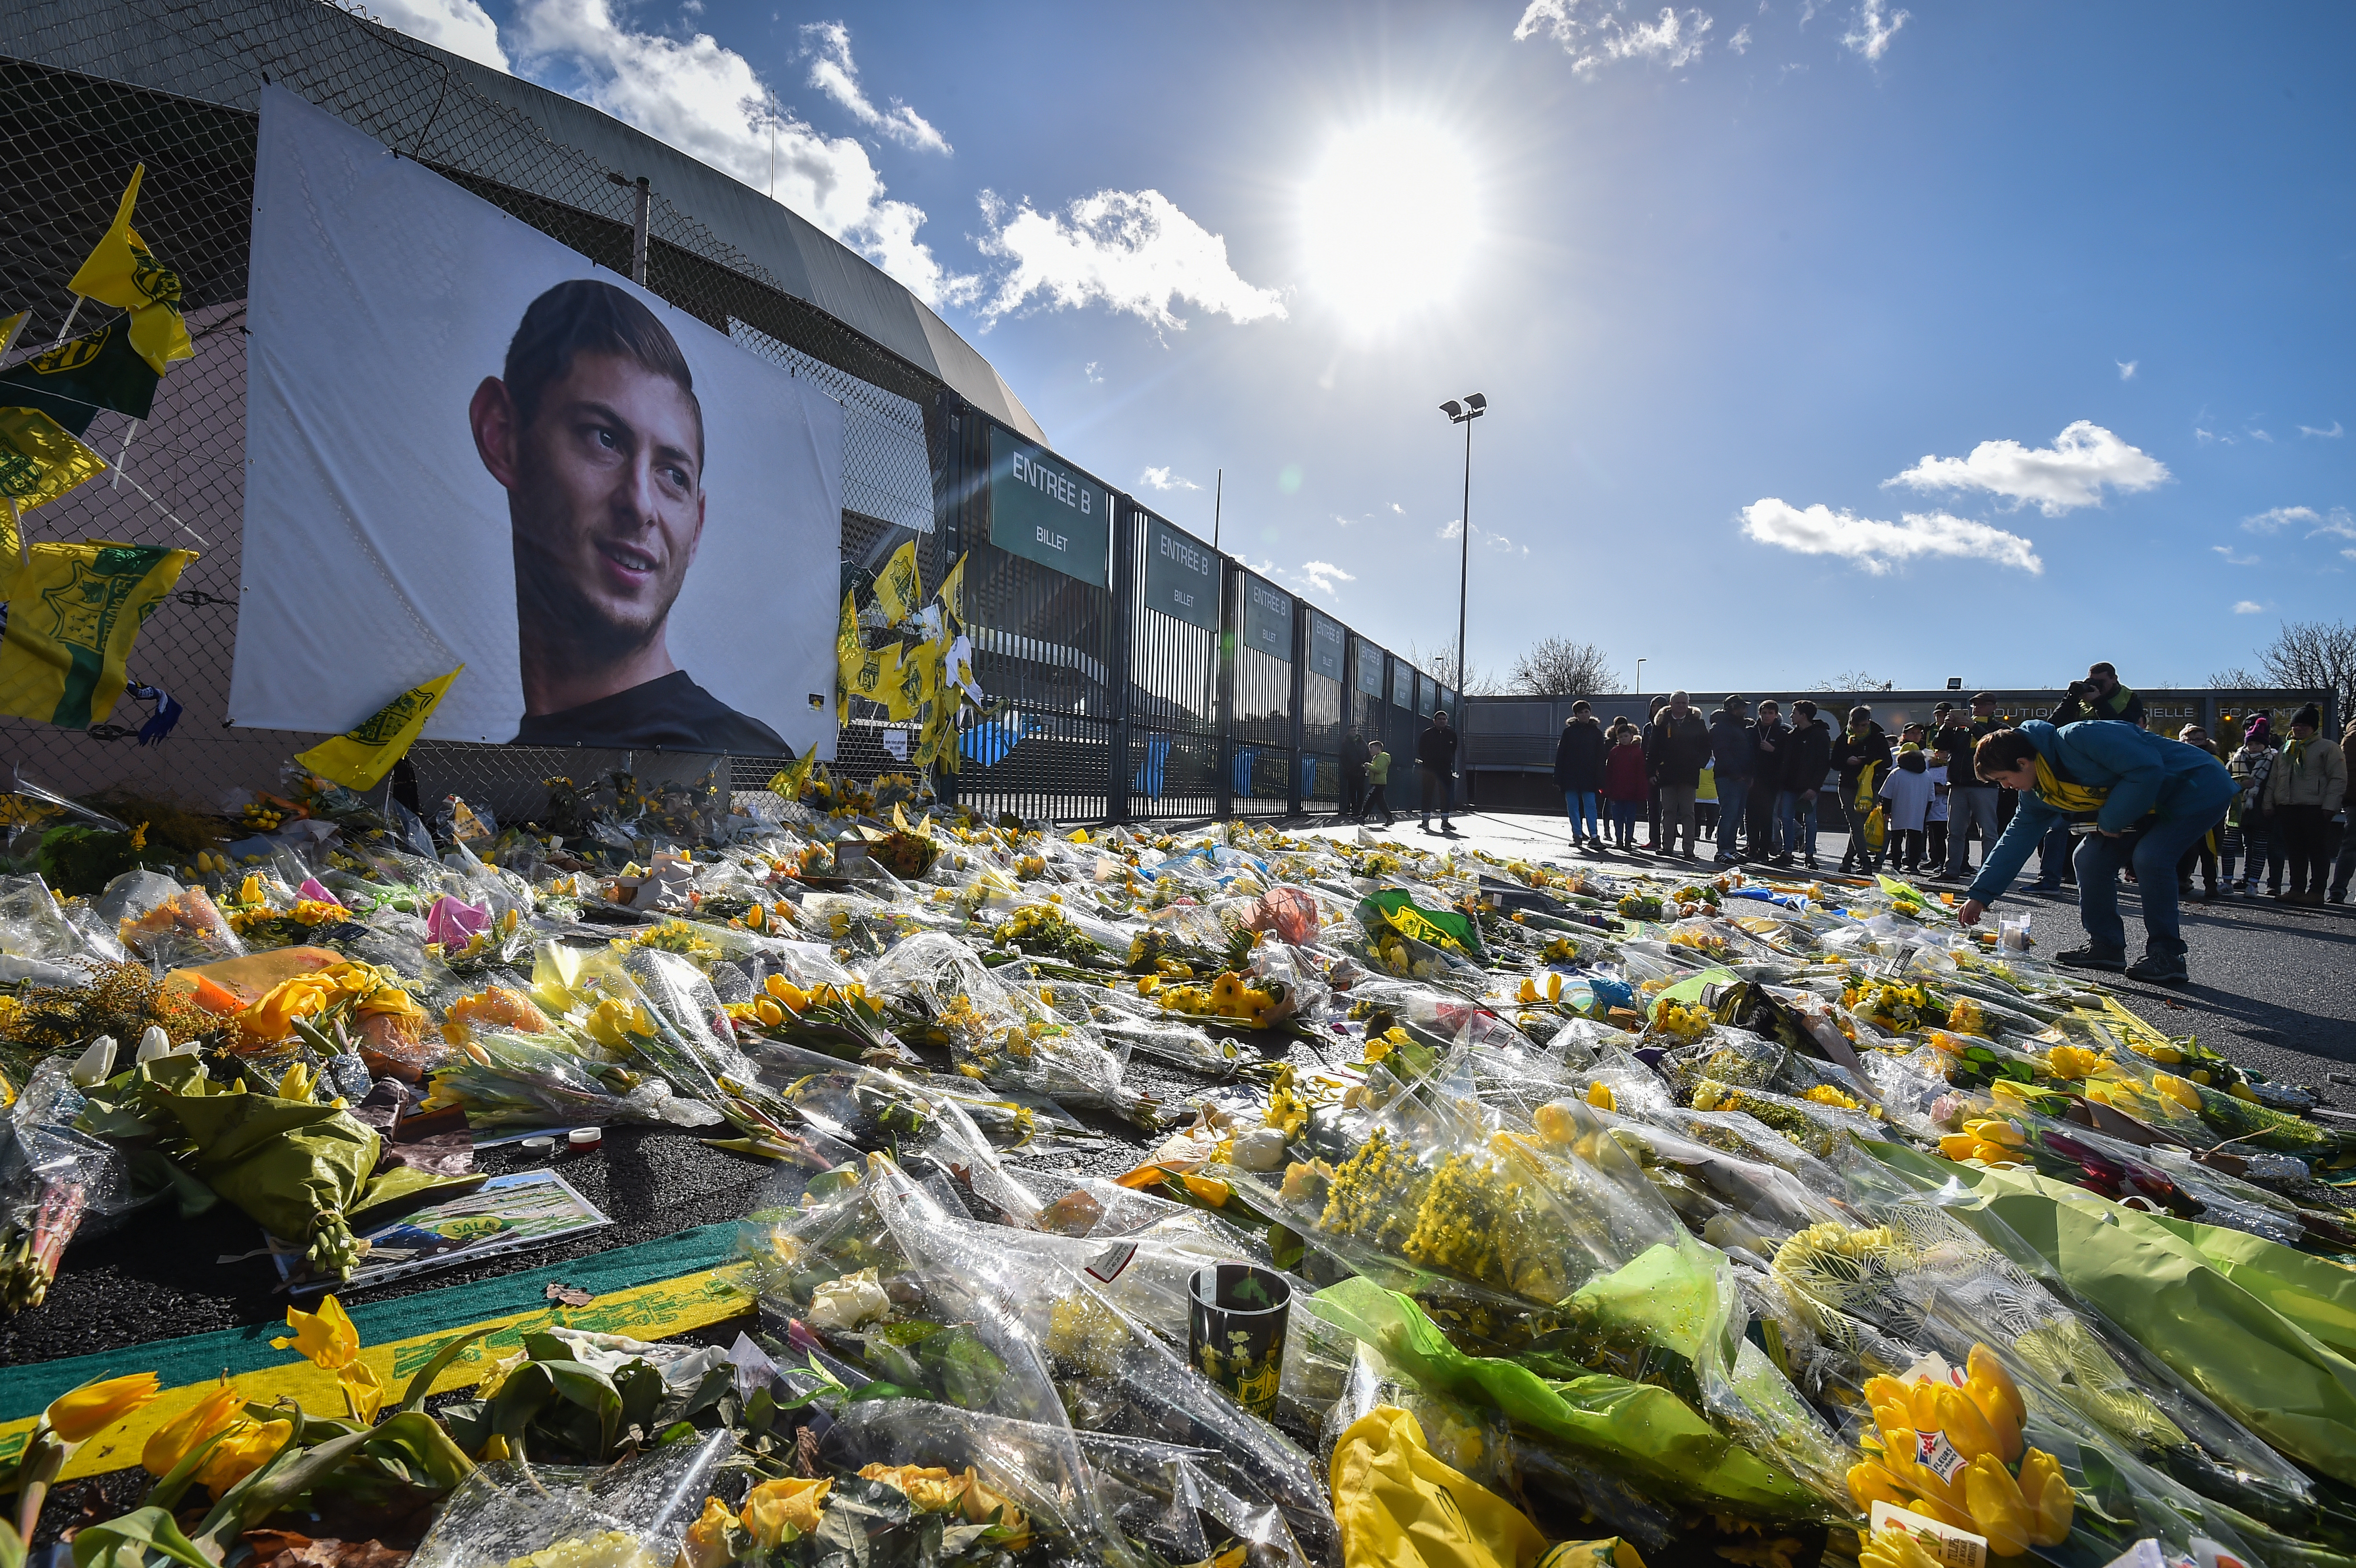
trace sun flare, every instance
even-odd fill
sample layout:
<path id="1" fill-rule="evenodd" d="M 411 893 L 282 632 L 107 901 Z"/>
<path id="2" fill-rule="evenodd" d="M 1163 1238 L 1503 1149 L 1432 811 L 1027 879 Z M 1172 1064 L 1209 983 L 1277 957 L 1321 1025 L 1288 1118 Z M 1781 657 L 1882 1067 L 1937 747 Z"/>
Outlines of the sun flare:
<path id="1" fill-rule="evenodd" d="M 1386 118 L 1335 133 L 1305 188 L 1302 214 L 1310 283 L 1355 329 L 1375 329 L 1451 296 L 1462 279 L 1475 239 L 1473 172 L 1465 150 L 1448 134 L 1428 123 Z"/>

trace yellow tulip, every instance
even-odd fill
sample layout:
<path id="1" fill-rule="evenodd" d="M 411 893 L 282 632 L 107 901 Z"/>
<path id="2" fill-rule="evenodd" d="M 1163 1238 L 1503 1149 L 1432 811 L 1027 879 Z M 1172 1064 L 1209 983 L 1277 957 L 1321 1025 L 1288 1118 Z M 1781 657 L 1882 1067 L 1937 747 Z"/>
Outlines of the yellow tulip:
<path id="1" fill-rule="evenodd" d="M 1548 1002 L 1559 1002 L 1563 983 L 1562 976 L 1558 973 L 1550 973 L 1548 976 L 1547 994 Z"/>
<path id="2" fill-rule="evenodd" d="M 2033 1514 L 2029 1539 L 2033 1545 L 2057 1546 L 2068 1540 L 2074 1512 L 2074 1494 L 2054 1456 L 2031 1447 L 2025 1453 L 2020 1467 L 2019 1487 Z"/>
<path id="3" fill-rule="evenodd" d="M 348 1313 L 333 1295 L 327 1296 L 316 1315 L 290 1307 L 287 1312 L 288 1326 L 294 1330 L 294 1338 L 273 1339 L 273 1347 L 281 1349 L 291 1348 L 323 1370 L 338 1371 L 358 1356 L 362 1346 L 359 1336 Z"/>
<path id="4" fill-rule="evenodd" d="M 2025 1406 L 2017 1386 L 2005 1367 L 1985 1345 L 1976 1344 L 1967 1357 L 1965 1392 L 1983 1413 L 1997 1438 L 1998 1456 L 2009 1464 L 2021 1456 L 2021 1430 L 2026 1418 Z"/>
<path id="5" fill-rule="evenodd" d="M 1995 1556 L 2017 1557 L 2029 1549 L 2032 1512 L 2015 1479 L 1991 1452 L 1975 1457 L 1962 1474 L 1969 1513 Z"/>
<path id="6" fill-rule="evenodd" d="M 879 1479 L 905 1493 L 913 1509 L 919 1513 L 939 1513 L 960 1506 L 966 1481 L 961 1475 L 953 1475 L 944 1468 L 906 1465 L 895 1467 L 870 1464 L 860 1471 L 862 1479 Z"/>
<path id="7" fill-rule="evenodd" d="M 1973 1516 L 1961 1508 L 1953 1506 L 1926 1492 L 1901 1505 L 1954 1529 L 1976 1534 L 1980 1532 Z"/>
<path id="8" fill-rule="evenodd" d="M 1942 1136 L 1939 1141 L 1939 1150 L 1942 1156 L 1951 1160 L 1960 1162 L 1973 1158 L 1980 1141 L 1967 1131 Z"/>
<path id="9" fill-rule="evenodd" d="M 1911 1532 L 1900 1528 L 1886 1527 L 1873 1532 L 1864 1544 L 1859 1559 L 1862 1568 L 1938 1568 L 1938 1561 L 1916 1541 Z"/>
<path id="10" fill-rule="evenodd" d="M 1860 1511 L 1869 1512 L 1875 1500 L 1886 1501 L 1900 1507 L 1907 1506 L 1905 1495 L 1897 1477 L 1882 1465 L 1870 1459 L 1849 1467 L 1847 1475 L 1847 1481 L 1850 1495 Z"/>
<path id="11" fill-rule="evenodd" d="M 277 1097 L 292 1101 L 307 1102 L 311 1099 L 312 1075 L 306 1063 L 298 1061 L 288 1067 L 277 1085 Z"/>
<path id="12" fill-rule="evenodd" d="M 764 1026 L 774 1029 L 781 1026 L 786 1017 L 784 1009 L 774 1000 L 764 997 L 757 1001 L 755 1007 L 755 1015 Z"/>
<path id="13" fill-rule="evenodd" d="M 217 1498 L 273 1458 L 293 1435 L 293 1424 L 290 1419 L 259 1423 L 241 1418 L 211 1449 L 197 1472 L 197 1479 Z"/>
<path id="14" fill-rule="evenodd" d="M 263 901 L 263 891 L 258 874 L 250 874 L 242 880 L 238 896 L 238 902 L 248 904 L 257 904 Z"/>
<path id="15" fill-rule="evenodd" d="M 1590 1106 L 1616 1112 L 1616 1095 L 1610 1084 L 1602 1080 L 1597 1080 L 1590 1083 L 1585 1100 Z"/>
<path id="16" fill-rule="evenodd" d="M 224 1378 L 217 1388 L 152 1435 L 142 1454 L 142 1467 L 159 1477 L 168 1474 L 192 1451 L 238 1419 L 244 1402 L 241 1392 Z"/>
<path id="17" fill-rule="evenodd" d="M 356 1358 L 337 1371 L 337 1377 L 354 1420 L 363 1424 L 372 1424 L 386 1398 L 386 1391 L 377 1372 L 364 1361 Z"/>
<path id="18" fill-rule="evenodd" d="M 48 1407 L 43 1418 L 60 1441 L 70 1445 L 82 1444 L 157 1397 L 161 1381 L 155 1372 L 144 1372 L 86 1382 L 57 1397 Z"/>
<path id="19" fill-rule="evenodd" d="M 1933 1407 L 1936 1415 L 1936 1426 L 1944 1432 L 1950 1444 L 1968 1460 L 1997 1454 L 2001 1446 L 1988 1420 L 1965 1392 L 1950 1384 L 1933 1384 Z"/>
<path id="20" fill-rule="evenodd" d="M 830 1480 L 790 1477 L 762 1483 L 748 1493 L 740 1516 L 744 1526 L 765 1551 L 819 1530 L 821 1509 L 831 1485 Z"/>

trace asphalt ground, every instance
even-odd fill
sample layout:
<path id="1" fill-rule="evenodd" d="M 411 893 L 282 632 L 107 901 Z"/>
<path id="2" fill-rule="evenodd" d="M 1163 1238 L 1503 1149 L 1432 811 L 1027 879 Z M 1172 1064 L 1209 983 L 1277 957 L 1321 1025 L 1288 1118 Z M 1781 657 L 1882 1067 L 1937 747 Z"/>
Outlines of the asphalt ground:
<path id="1" fill-rule="evenodd" d="M 2315 1088 L 2328 1104 L 2356 1104 L 2356 924 L 2343 910 L 2294 911 L 2263 901 L 2187 904 L 2184 918 L 2193 984 L 2180 991 L 2104 976 L 2128 1008 L 2173 1035 L 2194 1034 L 2245 1067 Z M 267 1257 L 221 1263 L 262 1245 L 258 1227 L 226 1202 L 191 1221 L 147 1216 L 113 1233 L 78 1239 L 43 1307 L 0 1321 L 0 1367 L 134 1347 L 154 1340 L 282 1319 L 288 1303 Z M 615 1223 L 565 1243 L 374 1286 L 347 1299 L 376 1301 L 482 1281 L 741 1217 L 760 1206 L 774 1174 L 767 1163 L 707 1147 L 693 1135 L 665 1129 L 612 1127 L 596 1154 L 562 1158 L 557 1168 Z M 1535 816 L 1459 814 L 1454 839 L 1421 833 L 1412 816 L 1376 835 L 1421 847 L 1451 842 L 1504 856 L 1594 867 L 1606 874 L 1685 865 L 1664 857 L 1597 853 L 1571 847 L 1566 821 Z M 1098 1138 L 1017 1154 L 1011 1164 L 1052 1196 L 1059 1177 L 1113 1174 L 1132 1165 L 1160 1136 L 1103 1114 L 1078 1114 Z M 2072 897 L 2016 891 L 1997 907 L 2033 911 L 2040 949 L 2053 954 L 2083 939 Z M 1221 1086 L 1213 1080 L 1136 1058 L 1128 1079 L 1170 1111 Z M 497 1174 L 541 1164 L 512 1144 L 478 1152 L 477 1168 Z M 1317 1064 L 1318 1048 L 1296 1038 L 1263 1058 Z M 1325 818 L 1283 825 L 1290 830 L 1350 837 L 1357 827 Z M 2139 941 L 2139 897 L 2130 887 L 2120 900 L 2133 946 Z M 1838 865 L 1842 838 L 1821 836 L 1818 860 L 1826 871 Z M 116 1371 L 140 1370 L 133 1354 Z"/>

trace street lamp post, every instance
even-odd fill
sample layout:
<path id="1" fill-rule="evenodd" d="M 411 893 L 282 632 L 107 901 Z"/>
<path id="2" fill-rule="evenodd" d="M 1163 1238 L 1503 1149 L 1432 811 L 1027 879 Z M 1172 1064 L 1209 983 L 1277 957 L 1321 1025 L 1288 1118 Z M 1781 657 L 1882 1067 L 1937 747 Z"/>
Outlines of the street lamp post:
<path id="1" fill-rule="evenodd" d="M 1636 684 L 1635 690 L 1638 695 L 1643 693 L 1642 674 L 1642 668 L 1647 659 L 1640 657 L 1636 662 Z"/>
<path id="2" fill-rule="evenodd" d="M 1452 399 L 1439 406 L 1452 422 L 1465 427 L 1465 453 L 1463 472 L 1463 503 L 1460 524 L 1460 618 L 1458 645 L 1459 663 L 1457 689 L 1460 707 L 1466 693 L 1466 616 L 1470 529 L 1469 508 L 1472 422 L 1485 413 L 1489 403 L 1484 395 L 1476 392 L 1466 397 L 1461 404 Z"/>

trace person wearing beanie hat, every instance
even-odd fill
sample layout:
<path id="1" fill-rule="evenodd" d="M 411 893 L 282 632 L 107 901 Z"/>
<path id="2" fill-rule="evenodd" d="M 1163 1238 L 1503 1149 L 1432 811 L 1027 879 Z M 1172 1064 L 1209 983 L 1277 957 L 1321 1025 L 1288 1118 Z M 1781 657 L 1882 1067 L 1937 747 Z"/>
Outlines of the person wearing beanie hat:
<path id="1" fill-rule="evenodd" d="M 2302 908 L 2324 905 L 2328 869 L 2328 828 L 2331 816 L 2341 808 L 2347 787 L 2347 763 L 2339 743 L 2320 734 L 2321 716 L 2319 705 L 2310 703 L 2298 709 L 2290 721 L 2291 739 L 2270 772 L 2265 800 L 2283 837 L 2289 878 L 2283 902 Z"/>
<path id="2" fill-rule="evenodd" d="M 2228 808 L 2228 838 L 2221 869 L 2229 892 L 2246 898 L 2255 896 L 2271 866 L 2275 891 L 2280 888 L 2279 845 L 2265 804 L 2265 788 L 2276 759 L 2268 715 L 2258 714 L 2246 724 L 2241 744 L 2226 761 L 2237 792 Z M 2241 861 L 2240 875 L 2235 875 L 2237 859 Z"/>

